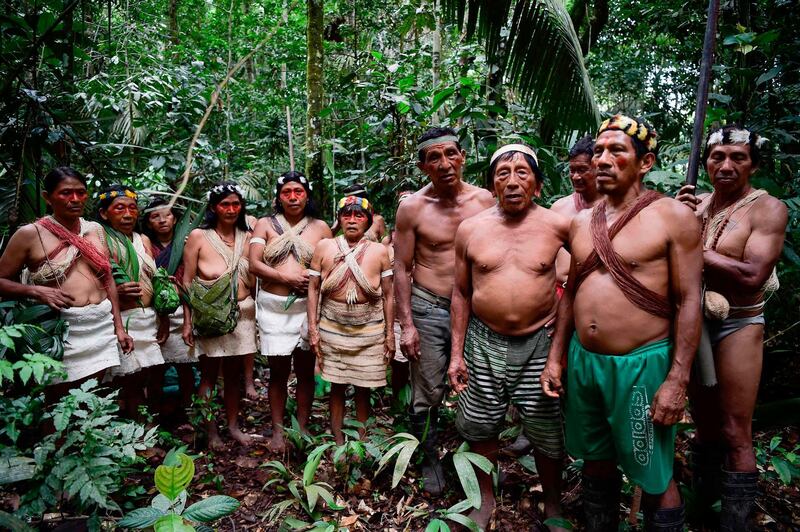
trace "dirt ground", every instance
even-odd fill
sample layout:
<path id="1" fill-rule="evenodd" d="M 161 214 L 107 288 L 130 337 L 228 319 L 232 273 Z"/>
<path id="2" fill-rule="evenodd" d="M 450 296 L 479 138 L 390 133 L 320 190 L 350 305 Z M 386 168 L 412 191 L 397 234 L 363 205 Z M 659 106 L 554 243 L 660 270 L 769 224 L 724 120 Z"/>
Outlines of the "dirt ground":
<path id="1" fill-rule="evenodd" d="M 393 462 L 376 477 L 377 463 L 368 455 L 360 460 L 349 458 L 345 471 L 334 469 L 331 449 L 324 453 L 313 481 L 328 483 L 340 510 L 332 510 L 320 499 L 316 505 L 316 517 L 328 524 L 303 528 L 295 523 L 299 530 L 317 530 L 422 531 L 443 510 L 465 499 L 451 459 L 452 453 L 462 444 L 450 418 L 444 429 L 443 442 L 447 450 L 441 459 L 449 477 L 446 496 L 434 500 L 422 493 L 414 460 L 396 488 L 391 488 Z M 272 456 L 266 445 L 258 444 L 245 448 L 228 443 L 224 451 L 210 454 L 200 453 L 196 461 L 197 473 L 190 493 L 193 497 L 223 493 L 239 499 L 241 507 L 235 514 L 217 523 L 218 530 L 272 531 L 293 529 L 285 519 L 292 518 L 311 524 L 313 520 L 287 488 L 287 481 L 279 479 L 273 468 L 266 465 L 276 459 L 286 466 L 291 479 L 302 479 L 306 455 L 292 451 L 283 456 Z M 489 530 L 546 530 L 541 521 L 542 490 L 531 459 L 503 456 L 499 462 L 503 476 L 498 489 L 498 505 Z M 800 492 L 796 485 L 784 486 L 767 458 L 760 482 L 754 530 L 800 530 Z M 369 425 L 368 442 L 378 446 L 386 436 L 408 429 L 402 416 L 391 416 L 388 398 L 376 392 L 373 396 L 375 423 Z M 571 463 L 566 468 L 563 498 L 565 516 L 579 531 L 581 522 L 579 464 Z M 244 403 L 243 414 L 245 431 L 258 434 L 269 434 L 269 410 L 265 387 L 260 386 L 260 399 Z M 779 435 L 780 449 L 790 452 L 797 449 L 800 430 L 795 426 L 754 434 L 758 449 L 767 450 Z M 675 477 L 685 490 L 691 481 L 686 451 L 693 432 L 689 426 L 679 431 L 676 448 Z M 326 400 L 317 399 L 314 405 L 311 430 L 316 435 L 314 444 L 329 440 Z M 620 510 L 623 526 L 631 530 L 637 529 L 637 514 L 631 515 L 631 504 L 634 499 L 634 487 L 626 483 Z M 198 452 L 204 446 L 201 438 L 186 425 L 174 430 L 174 435 L 186 442 L 196 442 Z M 286 509 L 276 518 L 276 505 L 291 500 Z M 159 463 L 160 451 L 150 458 L 153 464 Z M 689 523 L 688 530 L 703 530 Z M 310 452 L 314 445 L 309 445 L 305 452 Z M 354 415 L 351 406 L 347 416 Z M 447 522 L 455 530 L 455 522 Z"/>

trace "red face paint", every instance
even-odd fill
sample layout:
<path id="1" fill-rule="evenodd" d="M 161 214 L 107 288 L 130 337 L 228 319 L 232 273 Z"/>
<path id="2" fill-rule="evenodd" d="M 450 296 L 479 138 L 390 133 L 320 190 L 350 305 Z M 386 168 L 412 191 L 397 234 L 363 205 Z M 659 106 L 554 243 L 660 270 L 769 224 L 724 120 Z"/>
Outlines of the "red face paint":
<path id="1" fill-rule="evenodd" d="M 281 198 L 288 201 L 292 199 L 302 200 L 306 198 L 306 192 L 304 188 L 288 188 L 284 187 L 281 191 Z"/>

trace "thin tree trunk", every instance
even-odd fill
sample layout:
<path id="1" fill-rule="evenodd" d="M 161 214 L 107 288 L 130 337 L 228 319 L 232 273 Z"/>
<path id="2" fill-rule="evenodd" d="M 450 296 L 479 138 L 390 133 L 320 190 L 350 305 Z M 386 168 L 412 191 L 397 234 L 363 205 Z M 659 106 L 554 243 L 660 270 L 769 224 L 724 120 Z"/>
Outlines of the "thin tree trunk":
<path id="1" fill-rule="evenodd" d="M 252 84 L 255 82 L 255 69 L 253 57 L 249 58 L 245 64 L 245 69 L 247 77 L 248 82 Z M 243 13 L 248 16 L 250 12 L 250 0 L 243 0 Z M 284 13 L 287 13 L 286 1 L 284 3 Z M 284 18 L 284 24 L 288 21 L 287 14 Z"/>
<path id="2" fill-rule="evenodd" d="M 281 87 L 286 103 L 285 107 L 288 143 L 288 149 L 290 168 L 291 172 L 295 170 L 294 146 L 293 141 L 293 132 L 290 106 L 287 91 L 287 66 L 285 62 L 281 65 Z M 283 11 L 282 16 L 285 26 L 288 26 L 288 0 L 284 0 L 283 5 Z"/>
<path id="3" fill-rule="evenodd" d="M 229 176 L 231 157 L 232 153 L 231 148 L 230 131 L 231 109 L 231 97 L 230 86 L 226 86 L 225 122 L 226 143 L 225 148 L 226 156 L 223 174 L 223 179 L 228 180 Z M 228 52 L 227 65 L 226 71 L 230 71 L 232 67 L 232 28 L 233 20 L 234 0 L 230 0 L 227 41 Z"/>
<path id="4" fill-rule="evenodd" d="M 324 97 L 323 76 L 324 51 L 323 46 L 323 0 L 308 0 L 307 5 L 307 102 L 306 151 L 305 174 L 311 181 L 319 183 L 324 196 L 325 190 L 323 178 L 322 127 L 320 114 L 322 110 Z M 327 205 L 327 201 L 323 198 L 323 205 Z"/>
<path id="5" fill-rule="evenodd" d="M 436 5 L 434 1 L 435 29 L 432 36 L 432 79 L 433 95 L 439 89 L 440 81 L 442 46 L 442 27 L 441 18 L 436 9 Z M 431 118 L 432 125 L 438 125 L 442 111 L 441 106 Z"/>
<path id="6" fill-rule="evenodd" d="M 168 7 L 168 25 L 170 41 L 173 45 L 180 43 L 179 42 L 178 12 L 179 0 L 169 0 Z"/>

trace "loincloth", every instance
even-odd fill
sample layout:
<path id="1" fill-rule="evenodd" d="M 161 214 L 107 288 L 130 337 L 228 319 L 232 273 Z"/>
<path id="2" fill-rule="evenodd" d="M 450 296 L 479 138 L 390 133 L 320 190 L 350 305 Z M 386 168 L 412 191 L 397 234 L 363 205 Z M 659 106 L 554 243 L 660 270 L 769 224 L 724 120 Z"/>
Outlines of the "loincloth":
<path id="1" fill-rule="evenodd" d="M 285 305 L 289 297 L 274 294 L 261 290 L 257 296 L 257 318 L 260 341 L 260 353 L 265 356 L 290 356 L 298 348 L 308 351 L 307 297 L 298 298 L 285 310 Z"/>
<path id="2" fill-rule="evenodd" d="M 160 347 L 156 341 L 157 329 L 157 317 L 155 311 L 152 307 L 137 307 L 120 312 L 123 326 L 134 341 L 134 350 L 129 353 L 120 355 L 120 365 L 112 369 L 110 373 L 113 377 L 132 374 L 148 367 L 163 364 L 164 360 Z"/>
<path id="3" fill-rule="evenodd" d="M 182 337 L 183 330 L 184 314 L 183 307 L 179 306 L 177 310 L 169 316 L 169 337 L 161 347 L 162 354 L 166 363 L 192 363 L 197 362 L 197 356 L 193 347 L 187 346 Z"/>
<path id="4" fill-rule="evenodd" d="M 385 337 L 383 307 L 380 301 L 376 304 L 364 303 L 349 305 L 326 299 L 322 304 L 320 311 L 319 329 L 323 362 L 322 377 L 331 383 L 350 384 L 361 387 L 383 387 L 386 383 L 386 366 L 384 360 L 384 345 Z"/>
<path id="5" fill-rule="evenodd" d="M 63 363 L 67 376 L 65 380 L 54 379 L 50 384 L 56 384 L 62 382 L 73 382 L 120 364 L 120 351 L 114 325 L 110 300 L 106 299 L 100 303 L 64 309 L 60 312 L 61 318 L 67 322 L 68 330 L 64 345 Z"/>
<path id="6" fill-rule="evenodd" d="M 238 356 L 256 353 L 258 351 L 256 341 L 255 302 L 252 297 L 248 297 L 238 302 L 240 312 L 236 327 L 233 331 L 223 336 L 209 337 L 196 337 L 200 349 L 200 353 L 209 357 L 215 357 Z"/>

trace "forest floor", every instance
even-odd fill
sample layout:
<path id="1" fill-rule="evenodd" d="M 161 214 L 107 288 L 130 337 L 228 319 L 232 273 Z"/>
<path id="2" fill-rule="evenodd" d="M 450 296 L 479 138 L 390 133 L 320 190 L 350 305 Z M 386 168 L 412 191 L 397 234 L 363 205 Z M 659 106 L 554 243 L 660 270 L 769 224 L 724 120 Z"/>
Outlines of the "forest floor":
<path id="1" fill-rule="evenodd" d="M 315 437 L 298 442 L 304 452 L 293 451 L 281 456 L 271 454 L 264 441 L 247 448 L 228 442 L 224 451 L 200 454 L 196 461 L 197 473 L 191 492 L 193 497 L 224 493 L 239 500 L 242 506 L 234 515 L 219 522 L 218 529 L 231 531 L 316 530 L 422 531 L 434 518 L 442 518 L 455 530 L 457 526 L 442 515 L 445 510 L 465 499 L 451 456 L 462 443 L 452 422 L 454 403 L 445 419 L 442 442 L 446 449 L 442 461 L 448 476 L 447 493 L 436 501 L 422 493 L 414 460 L 395 489 L 391 488 L 393 461 L 377 476 L 378 461 L 368 453 L 361 459 L 350 453 L 343 467 L 334 468 L 333 447 L 325 451 L 312 482 L 327 482 L 340 510 L 332 510 L 320 498 L 310 515 L 298 501 L 309 501 L 302 488 L 304 461 L 316 446 L 332 441 L 328 428 L 327 401 L 319 398 L 314 403 L 311 430 Z M 766 456 L 760 480 L 756 514 L 753 521 L 756 530 L 800 530 L 800 491 L 796 484 L 783 485 L 770 460 L 770 456 L 798 450 L 800 427 L 792 427 L 755 433 L 756 448 Z M 489 529 L 503 531 L 546 530 L 541 521 L 542 489 L 531 457 L 515 458 L 502 455 L 499 466 L 505 477 L 498 487 L 497 508 Z M 369 424 L 366 449 L 385 448 L 387 436 L 408 430 L 402 416 L 392 417 L 389 397 L 377 393 L 373 395 L 375 423 Z M 566 468 L 563 494 L 564 517 L 581 529 L 580 482 L 579 463 L 571 463 Z M 257 434 L 269 434 L 270 420 L 266 387 L 261 385 L 259 399 L 243 404 L 244 431 Z M 681 424 L 676 445 L 675 477 L 689 501 L 687 510 L 691 514 L 690 474 L 687 453 L 692 431 L 691 424 Z M 625 483 L 620 515 L 626 529 L 637 530 L 636 515 L 630 516 L 634 490 L 632 485 Z M 187 424 L 172 431 L 175 437 L 202 449 L 203 443 Z M 298 479 L 299 498 L 292 494 L 289 483 Z M 287 472 L 281 476 L 274 460 L 284 465 Z M 160 463 L 161 451 L 150 457 L 153 464 Z M 348 400 L 348 420 L 355 415 Z M 689 530 L 703 530 L 689 523 Z M 513 441 L 512 435 L 501 444 Z M 287 507 L 276 516 L 282 505 Z M 299 522 L 310 525 L 304 529 Z"/>

